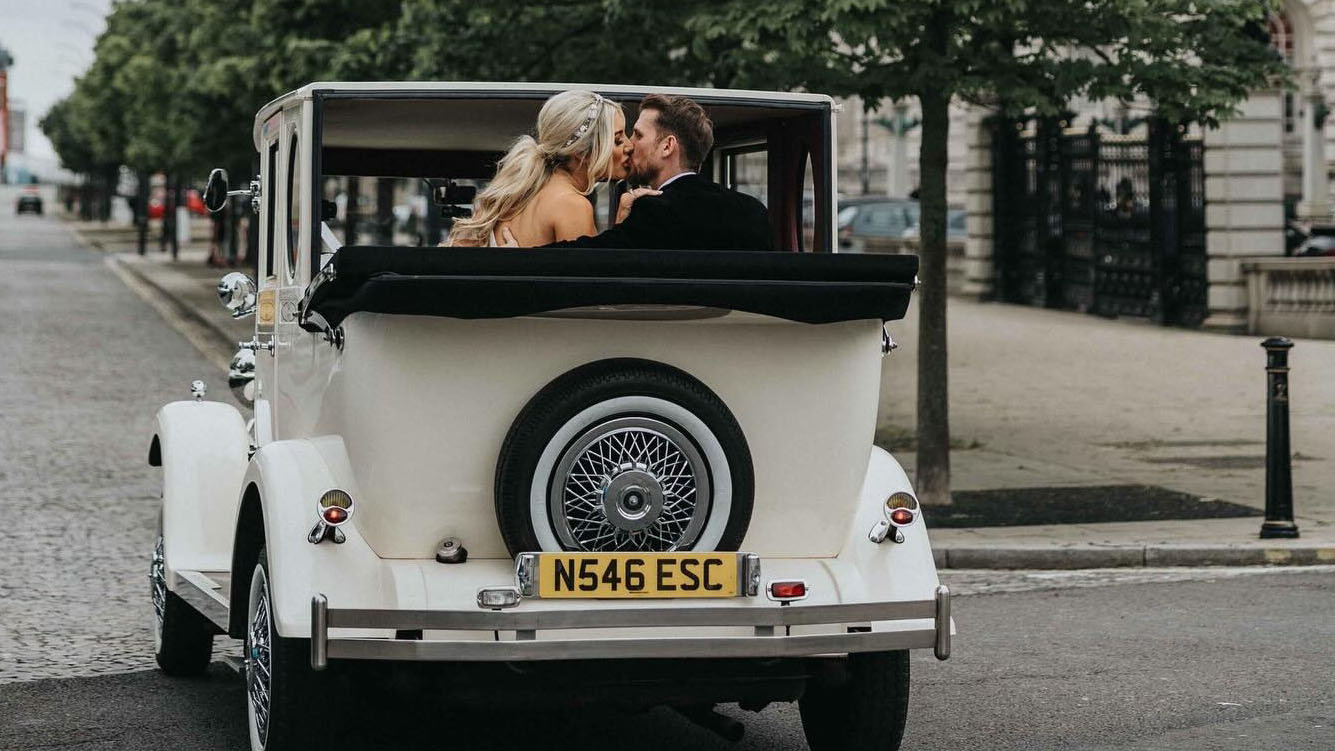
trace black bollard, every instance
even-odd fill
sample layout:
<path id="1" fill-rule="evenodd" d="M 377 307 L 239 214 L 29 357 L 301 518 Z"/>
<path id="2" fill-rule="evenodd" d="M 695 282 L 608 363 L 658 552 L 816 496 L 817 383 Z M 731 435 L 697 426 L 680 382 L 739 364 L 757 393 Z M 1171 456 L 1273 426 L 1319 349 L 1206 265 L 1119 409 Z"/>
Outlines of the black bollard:
<path id="1" fill-rule="evenodd" d="M 1294 520 L 1292 486 L 1289 421 L 1288 354 L 1293 345 L 1292 341 L 1283 337 L 1270 337 L 1260 344 L 1267 350 L 1267 417 L 1265 518 L 1260 533 L 1262 539 L 1299 537 L 1298 528 Z"/>

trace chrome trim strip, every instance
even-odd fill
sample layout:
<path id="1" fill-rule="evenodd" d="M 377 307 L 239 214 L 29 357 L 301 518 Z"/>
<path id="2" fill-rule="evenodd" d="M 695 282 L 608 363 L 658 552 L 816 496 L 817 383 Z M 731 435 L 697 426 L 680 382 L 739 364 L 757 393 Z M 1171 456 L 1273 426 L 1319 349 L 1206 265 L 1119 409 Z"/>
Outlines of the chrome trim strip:
<path id="1" fill-rule="evenodd" d="M 176 570 L 177 586 L 169 589 L 216 626 L 226 632 L 228 624 L 228 601 L 221 593 L 221 585 L 201 572 L 186 570 Z"/>
<path id="2" fill-rule="evenodd" d="M 947 660 L 951 653 L 951 596 L 949 588 L 943 584 L 936 588 L 935 617 L 934 627 L 935 634 L 934 654 L 938 660 Z"/>
<path id="3" fill-rule="evenodd" d="M 939 610 L 936 600 L 809 606 L 764 605 L 735 607 L 712 606 L 669 608 L 579 609 L 535 611 L 457 611 L 328 609 L 328 627 L 410 630 L 498 630 L 502 631 L 639 627 L 737 626 L 788 626 L 936 618 Z"/>
<path id="4" fill-rule="evenodd" d="M 329 658 L 417 661 L 532 661 L 588 659 L 701 658 L 773 658 L 921 648 L 931 647 L 936 638 L 935 628 L 908 631 L 768 637 L 670 638 L 622 638 L 601 640 L 477 641 L 434 641 L 363 638 L 332 639 L 328 643 Z"/>
<path id="5" fill-rule="evenodd" d="M 328 642 L 328 619 L 327 598 L 322 594 L 312 597 L 311 610 L 311 666 L 313 670 L 320 671 L 326 669 L 328 662 L 327 648 Z"/>

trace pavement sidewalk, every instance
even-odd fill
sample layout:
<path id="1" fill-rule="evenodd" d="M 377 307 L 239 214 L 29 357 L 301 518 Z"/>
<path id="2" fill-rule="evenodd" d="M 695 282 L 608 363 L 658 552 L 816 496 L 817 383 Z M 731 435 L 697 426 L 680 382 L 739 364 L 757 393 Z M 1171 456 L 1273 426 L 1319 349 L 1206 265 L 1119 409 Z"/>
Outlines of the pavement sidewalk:
<path id="1" fill-rule="evenodd" d="M 1264 508 L 1264 356 L 1258 338 L 1178 329 L 957 298 L 950 301 L 951 424 L 961 447 L 951 453 L 954 490 L 1065 488 L 1135 484 L 1152 485 L 1257 508 Z M 1258 540 L 1261 517 L 1223 519 L 971 528 L 930 528 L 939 567 L 1055 569 L 1225 565 L 1309 565 L 1335 562 L 1335 342 L 1299 340 L 1291 358 L 1295 506 L 1301 538 L 1293 540 Z M 157 293 L 172 310 L 213 332 L 212 342 L 229 356 L 237 341 L 251 337 L 252 321 L 233 321 L 216 300 L 215 285 L 225 270 L 207 268 L 202 244 L 183 246 L 178 262 L 152 248 L 144 257 L 133 252 L 132 234 L 82 225 L 77 230 L 86 243 L 107 251 L 110 261 Z M 913 424 L 916 382 L 916 312 L 911 310 L 907 319 L 890 327 L 901 347 L 885 363 L 879 421 L 883 431 L 904 435 Z M 912 475 L 915 455 L 896 449 L 895 455 Z"/>

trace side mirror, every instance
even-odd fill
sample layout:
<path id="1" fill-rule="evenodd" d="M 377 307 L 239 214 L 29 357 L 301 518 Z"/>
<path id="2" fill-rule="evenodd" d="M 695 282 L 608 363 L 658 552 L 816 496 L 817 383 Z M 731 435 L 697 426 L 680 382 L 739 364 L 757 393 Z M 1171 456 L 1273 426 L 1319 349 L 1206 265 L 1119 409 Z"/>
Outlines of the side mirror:
<path id="1" fill-rule="evenodd" d="M 237 400 L 246 406 L 253 407 L 254 402 L 255 356 L 255 351 L 243 348 L 237 351 L 229 364 L 228 375 L 228 385 Z"/>
<path id="2" fill-rule="evenodd" d="M 225 169 L 218 168 L 211 171 L 203 197 L 203 202 L 208 210 L 215 213 L 222 210 L 225 206 L 228 198 L 229 189 L 228 180 L 228 174 Z"/>
<path id="3" fill-rule="evenodd" d="M 231 272 L 222 277 L 217 286 L 218 297 L 223 306 L 231 312 L 233 318 L 238 319 L 255 313 L 257 303 L 257 283 L 247 275 L 240 272 Z"/>

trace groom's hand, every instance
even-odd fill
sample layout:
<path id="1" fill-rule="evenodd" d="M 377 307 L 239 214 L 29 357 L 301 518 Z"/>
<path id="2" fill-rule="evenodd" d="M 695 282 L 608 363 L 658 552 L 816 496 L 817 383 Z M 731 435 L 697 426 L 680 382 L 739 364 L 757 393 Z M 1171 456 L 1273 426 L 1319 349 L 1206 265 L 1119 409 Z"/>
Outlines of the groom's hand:
<path id="1" fill-rule="evenodd" d="M 501 234 L 499 247 L 521 247 L 507 225 L 501 228 Z"/>
<path id="2" fill-rule="evenodd" d="M 619 203 L 615 223 L 619 224 L 624 221 L 629 214 L 633 204 L 638 198 L 649 195 L 661 195 L 661 191 L 650 188 L 636 188 L 622 194 Z"/>

